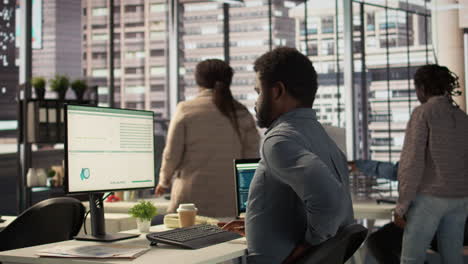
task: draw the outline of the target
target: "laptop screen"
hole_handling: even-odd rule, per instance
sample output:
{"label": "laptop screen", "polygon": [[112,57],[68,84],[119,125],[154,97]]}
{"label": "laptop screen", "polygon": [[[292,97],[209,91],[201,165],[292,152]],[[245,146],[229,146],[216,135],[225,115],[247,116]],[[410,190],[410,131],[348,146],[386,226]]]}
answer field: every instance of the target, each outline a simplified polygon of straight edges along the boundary
{"label": "laptop screen", "polygon": [[238,216],[246,211],[249,187],[259,163],[259,159],[238,159],[234,161],[235,174],[236,192],[237,212]]}

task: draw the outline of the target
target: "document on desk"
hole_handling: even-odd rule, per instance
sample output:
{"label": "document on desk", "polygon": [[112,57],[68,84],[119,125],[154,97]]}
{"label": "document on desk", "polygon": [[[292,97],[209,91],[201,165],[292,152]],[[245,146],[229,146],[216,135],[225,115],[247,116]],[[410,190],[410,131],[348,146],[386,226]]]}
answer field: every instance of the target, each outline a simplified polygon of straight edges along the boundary
{"label": "document on desk", "polygon": [[150,247],[133,246],[125,245],[113,244],[108,245],[94,245],[84,246],[80,245],[70,246],[57,246],[50,248],[37,251],[36,254],[42,257],[51,257],[74,258],[121,258],[132,259],[137,257],[143,254],[148,251]]}

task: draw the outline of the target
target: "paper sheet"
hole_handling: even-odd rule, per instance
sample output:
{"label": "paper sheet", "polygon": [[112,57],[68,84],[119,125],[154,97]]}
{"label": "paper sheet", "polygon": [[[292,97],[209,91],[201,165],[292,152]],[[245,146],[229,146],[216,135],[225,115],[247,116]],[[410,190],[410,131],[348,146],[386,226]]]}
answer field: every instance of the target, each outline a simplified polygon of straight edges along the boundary
{"label": "paper sheet", "polygon": [[117,244],[112,244],[110,245],[90,245],[84,246],[80,245],[74,246],[57,246],[50,248],[37,251],[36,254],[40,256],[56,257],[77,258],[135,258],[144,253],[150,249],[150,247],[144,247],[132,246]]}

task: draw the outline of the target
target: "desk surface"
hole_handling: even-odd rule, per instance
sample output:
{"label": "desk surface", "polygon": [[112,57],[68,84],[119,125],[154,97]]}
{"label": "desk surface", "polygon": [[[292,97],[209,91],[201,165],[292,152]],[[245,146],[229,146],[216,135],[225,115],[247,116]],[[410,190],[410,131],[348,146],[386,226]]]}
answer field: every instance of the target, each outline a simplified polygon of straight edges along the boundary
{"label": "desk surface", "polygon": [[357,219],[385,219],[392,220],[392,211],[396,205],[394,204],[378,204],[374,201],[353,201],[354,217]]}
{"label": "desk surface", "polygon": [[[61,264],[65,262],[76,264],[113,263],[117,264],[128,263],[134,264],[159,263],[183,264],[188,263],[204,264],[213,263],[217,263],[233,259],[244,256],[246,252],[246,245],[235,241],[223,243],[196,250],[182,249],[168,245],[161,245],[157,247],[152,247],[152,249],[137,258],[132,260],[112,259],[77,259],[49,258],[39,257],[35,255],[35,251],[57,245],[84,245],[101,244],[97,242],[92,242],[71,240],[63,242],[56,243],[20,249],[0,252],[0,260],[3,264],[14,263],[40,263]],[[145,234],[141,234],[138,238],[120,241],[115,243],[123,244],[149,246],[149,242],[146,238]],[[150,227],[152,232],[161,231],[165,229],[164,225]],[[127,233],[139,233],[135,230],[132,230]]]}
{"label": "desk surface", "polygon": [[[357,219],[392,219],[392,210],[396,206],[392,204],[378,204],[373,200],[368,200],[366,201],[353,201],[353,207],[356,220]],[[115,202],[111,203],[107,202],[104,205],[104,209],[106,213],[127,213],[132,206],[136,204],[136,201],[122,201],[120,202]],[[159,198],[145,199],[152,202],[156,206],[158,210],[158,214],[165,214],[170,201],[161,197]],[[86,201],[85,205],[87,208],[90,204]]]}
{"label": "desk surface", "polygon": [[[167,245],[163,245],[153,248],[143,255],[133,260],[123,260],[111,259],[101,260],[79,259],[67,259],[67,262],[72,262],[76,264],[109,263],[135,263],[139,264],[148,263],[192,263],[202,264],[209,263],[217,263],[240,257],[245,255],[246,245],[234,242],[228,242],[196,250],[191,250],[181,249]],[[57,243],[15,250],[0,252],[0,261],[5,264],[12,263],[48,263],[55,264],[64,263],[65,260],[60,258],[41,258],[34,255],[37,250],[57,245],[85,245],[100,244],[96,242],[79,241],[71,240]],[[391,212],[395,205],[387,204],[376,204],[375,201],[357,201],[352,204],[356,219],[391,219]],[[150,245],[144,234],[137,238],[118,242],[116,243],[135,245]],[[150,227],[152,232],[161,231],[165,229],[163,225]],[[15,218],[10,216],[9,221],[5,222],[5,226]],[[131,230],[130,233],[139,233],[135,230]],[[120,205],[125,206],[125,204]]]}

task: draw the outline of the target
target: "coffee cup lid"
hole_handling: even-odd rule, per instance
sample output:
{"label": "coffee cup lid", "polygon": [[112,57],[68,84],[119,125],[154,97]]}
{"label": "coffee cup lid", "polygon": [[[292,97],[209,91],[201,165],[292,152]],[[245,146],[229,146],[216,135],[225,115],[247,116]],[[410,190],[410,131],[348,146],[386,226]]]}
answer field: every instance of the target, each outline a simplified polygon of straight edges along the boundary
{"label": "coffee cup lid", "polygon": [[195,210],[196,212],[197,208],[196,209],[195,204],[191,203],[187,203],[185,204],[180,204],[178,210],[177,208],[178,213],[180,211],[190,211],[188,210],[192,211]]}

